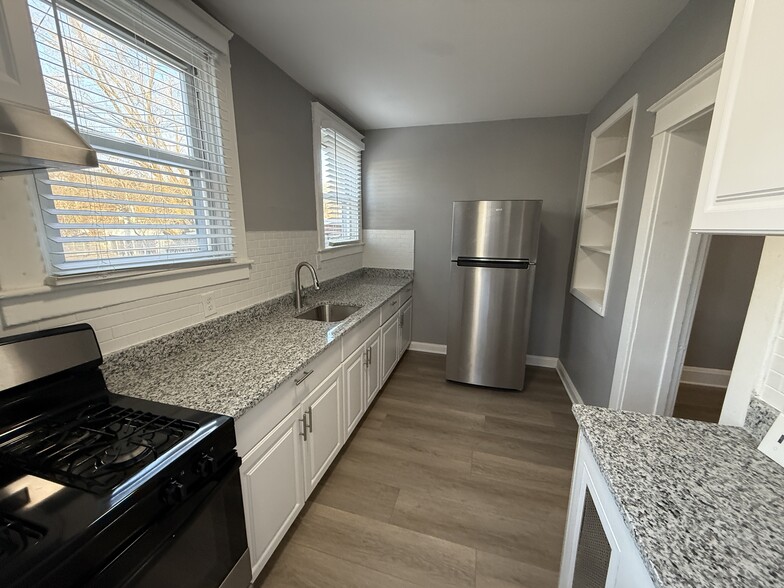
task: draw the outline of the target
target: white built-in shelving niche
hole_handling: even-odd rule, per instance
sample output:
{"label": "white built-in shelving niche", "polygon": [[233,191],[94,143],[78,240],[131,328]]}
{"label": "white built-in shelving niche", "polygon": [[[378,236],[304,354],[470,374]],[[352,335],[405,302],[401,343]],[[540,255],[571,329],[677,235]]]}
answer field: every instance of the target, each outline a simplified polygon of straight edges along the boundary
{"label": "white built-in shelving niche", "polygon": [[577,246],[572,279],[571,293],[599,315],[604,316],[608,288],[612,270],[621,207],[623,200],[628,158],[637,103],[637,94],[592,132],[583,195]]}

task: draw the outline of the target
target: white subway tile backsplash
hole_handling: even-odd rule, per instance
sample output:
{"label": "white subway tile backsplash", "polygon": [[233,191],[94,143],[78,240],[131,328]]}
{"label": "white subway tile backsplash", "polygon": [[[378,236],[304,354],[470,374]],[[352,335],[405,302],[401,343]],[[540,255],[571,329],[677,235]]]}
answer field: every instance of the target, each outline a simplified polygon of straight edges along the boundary
{"label": "white subway tile backsplash", "polygon": [[[134,301],[21,326],[5,330],[0,327],[0,336],[88,321],[94,327],[104,353],[110,353],[193,325],[205,320],[201,297],[203,293],[212,292],[218,315],[227,314],[255,304],[293,291],[293,270],[300,260],[310,261],[316,268],[318,237],[316,231],[267,231],[246,233],[248,254],[253,261],[249,280],[217,287],[209,287]],[[323,262],[318,270],[319,278],[325,280],[362,268],[362,253]],[[303,283],[310,285],[310,277],[303,271]]]}
{"label": "white subway tile backsplash", "polygon": [[363,255],[363,267],[373,267],[389,269],[399,269],[414,270],[415,230],[363,230],[365,245]]}

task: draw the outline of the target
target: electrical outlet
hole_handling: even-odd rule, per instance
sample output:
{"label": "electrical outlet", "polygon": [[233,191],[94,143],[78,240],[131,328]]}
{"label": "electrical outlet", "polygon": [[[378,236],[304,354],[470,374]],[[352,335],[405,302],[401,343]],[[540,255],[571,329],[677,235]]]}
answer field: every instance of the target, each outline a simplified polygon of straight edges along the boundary
{"label": "electrical outlet", "polygon": [[207,317],[214,315],[217,312],[214,304],[213,294],[214,293],[211,292],[202,294],[202,301],[204,316]]}
{"label": "electrical outlet", "polygon": [[760,444],[758,448],[759,450],[782,466],[784,466],[784,414],[780,414],[777,418]]}

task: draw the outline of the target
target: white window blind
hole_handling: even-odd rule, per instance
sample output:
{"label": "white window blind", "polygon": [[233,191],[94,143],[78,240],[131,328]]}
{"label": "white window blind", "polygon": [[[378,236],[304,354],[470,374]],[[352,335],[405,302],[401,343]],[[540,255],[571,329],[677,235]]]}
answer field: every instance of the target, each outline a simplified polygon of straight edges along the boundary
{"label": "white window blind", "polygon": [[228,198],[230,181],[226,168],[222,130],[225,126],[215,50],[139,0],[28,0],[33,27],[51,112],[64,119],[97,150],[100,167],[93,170],[53,171],[36,175],[45,234],[42,238],[49,261],[50,273],[57,276],[156,266],[227,261],[234,257],[233,229]]}
{"label": "white window blind", "polygon": [[[322,245],[326,248],[361,242],[361,217],[362,211],[361,188],[361,156],[363,145],[361,140],[335,129],[335,125],[326,126],[321,121],[320,126],[321,199],[323,228]],[[351,129],[352,134],[359,135]]]}

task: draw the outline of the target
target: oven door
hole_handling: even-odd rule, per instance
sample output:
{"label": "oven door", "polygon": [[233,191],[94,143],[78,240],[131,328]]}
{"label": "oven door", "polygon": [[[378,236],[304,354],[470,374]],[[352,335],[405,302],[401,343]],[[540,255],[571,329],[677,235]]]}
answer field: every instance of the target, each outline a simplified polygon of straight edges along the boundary
{"label": "oven door", "polygon": [[124,588],[149,588],[163,586],[176,586],[180,588],[247,588],[251,580],[250,560],[248,552],[239,473],[239,458],[235,458],[229,466],[191,497],[145,531],[143,535],[92,579],[88,586],[120,586]]}

